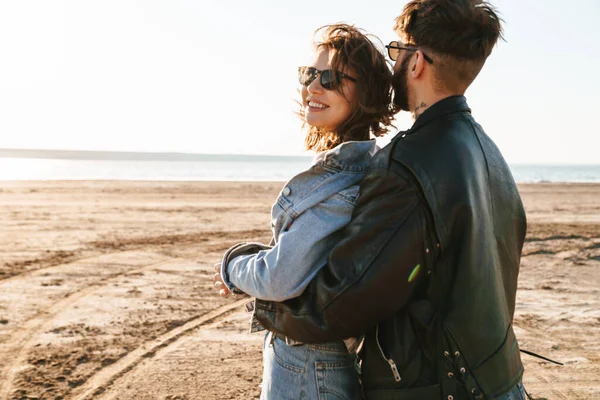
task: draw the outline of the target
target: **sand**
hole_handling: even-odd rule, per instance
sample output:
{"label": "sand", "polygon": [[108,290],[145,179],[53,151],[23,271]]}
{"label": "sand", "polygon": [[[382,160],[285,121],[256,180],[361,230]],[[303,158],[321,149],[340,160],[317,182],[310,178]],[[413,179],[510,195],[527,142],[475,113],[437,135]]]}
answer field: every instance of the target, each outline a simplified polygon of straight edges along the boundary
{"label": "sand", "polygon": [[[243,300],[218,297],[212,287],[212,267],[226,248],[240,240],[268,241],[270,205],[283,183],[83,182],[0,182],[0,382],[0,399],[257,399],[260,392],[262,334],[248,334],[248,317],[242,310]],[[563,367],[523,354],[526,388],[535,398],[562,399],[600,399],[600,184],[532,184],[519,186],[530,221],[520,276],[515,328],[521,347],[565,363]]]}

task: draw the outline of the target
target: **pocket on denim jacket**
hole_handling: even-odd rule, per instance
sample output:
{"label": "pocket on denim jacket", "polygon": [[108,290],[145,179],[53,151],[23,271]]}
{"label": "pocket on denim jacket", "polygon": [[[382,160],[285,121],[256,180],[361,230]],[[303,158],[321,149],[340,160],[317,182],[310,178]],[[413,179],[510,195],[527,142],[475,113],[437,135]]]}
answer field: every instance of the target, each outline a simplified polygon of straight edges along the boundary
{"label": "pocket on denim jacket", "polygon": [[333,196],[344,201],[354,206],[358,197],[359,191],[359,187],[358,185],[354,185],[350,187],[340,191]]}

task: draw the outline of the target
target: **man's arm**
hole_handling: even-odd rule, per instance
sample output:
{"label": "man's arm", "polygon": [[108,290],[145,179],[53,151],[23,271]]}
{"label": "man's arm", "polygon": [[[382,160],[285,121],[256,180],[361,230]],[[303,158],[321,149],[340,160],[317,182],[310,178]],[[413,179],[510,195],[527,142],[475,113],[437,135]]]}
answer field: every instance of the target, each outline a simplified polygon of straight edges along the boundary
{"label": "man's arm", "polygon": [[342,240],[333,248],[326,266],[322,268],[300,297],[281,303],[257,301],[255,315],[264,327],[303,342],[321,342],[357,336],[392,315],[404,306],[410,298],[416,284],[426,275],[432,261],[431,241],[428,237],[426,206],[423,202],[417,185],[410,172],[404,170],[372,169],[361,183],[361,192],[351,221],[345,229]]}

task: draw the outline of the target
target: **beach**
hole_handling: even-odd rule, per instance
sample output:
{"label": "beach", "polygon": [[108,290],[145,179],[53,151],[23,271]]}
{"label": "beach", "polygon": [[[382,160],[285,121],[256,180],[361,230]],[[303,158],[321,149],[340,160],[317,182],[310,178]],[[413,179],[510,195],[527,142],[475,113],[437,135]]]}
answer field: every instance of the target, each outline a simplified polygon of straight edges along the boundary
{"label": "beach", "polygon": [[[138,181],[0,181],[0,383],[0,399],[251,399],[260,396],[262,334],[249,334],[248,315],[242,310],[247,298],[220,298],[213,288],[213,266],[228,247],[240,241],[270,241],[270,206],[284,184],[280,182],[162,182]],[[600,399],[600,184],[537,183],[519,185],[528,218],[528,233],[523,252],[514,325],[520,347],[561,362],[563,367],[522,353],[525,389],[536,399]]]}

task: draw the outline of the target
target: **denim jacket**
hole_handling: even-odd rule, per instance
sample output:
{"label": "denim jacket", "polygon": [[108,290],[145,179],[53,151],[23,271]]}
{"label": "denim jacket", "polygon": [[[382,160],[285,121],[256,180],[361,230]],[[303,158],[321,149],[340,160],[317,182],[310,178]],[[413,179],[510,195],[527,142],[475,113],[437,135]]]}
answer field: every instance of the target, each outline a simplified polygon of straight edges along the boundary
{"label": "denim jacket", "polygon": [[261,299],[273,301],[282,301],[299,296],[326,261],[328,255],[331,249],[340,238],[341,230],[350,220],[355,201],[358,195],[359,184],[368,168],[372,157],[378,149],[374,140],[346,142],[330,150],[318,154],[310,168],[300,173],[287,182],[272,207],[271,220],[274,242],[273,247],[252,243],[241,243],[226,251],[222,266],[222,275],[225,283],[232,293],[244,293]]}

